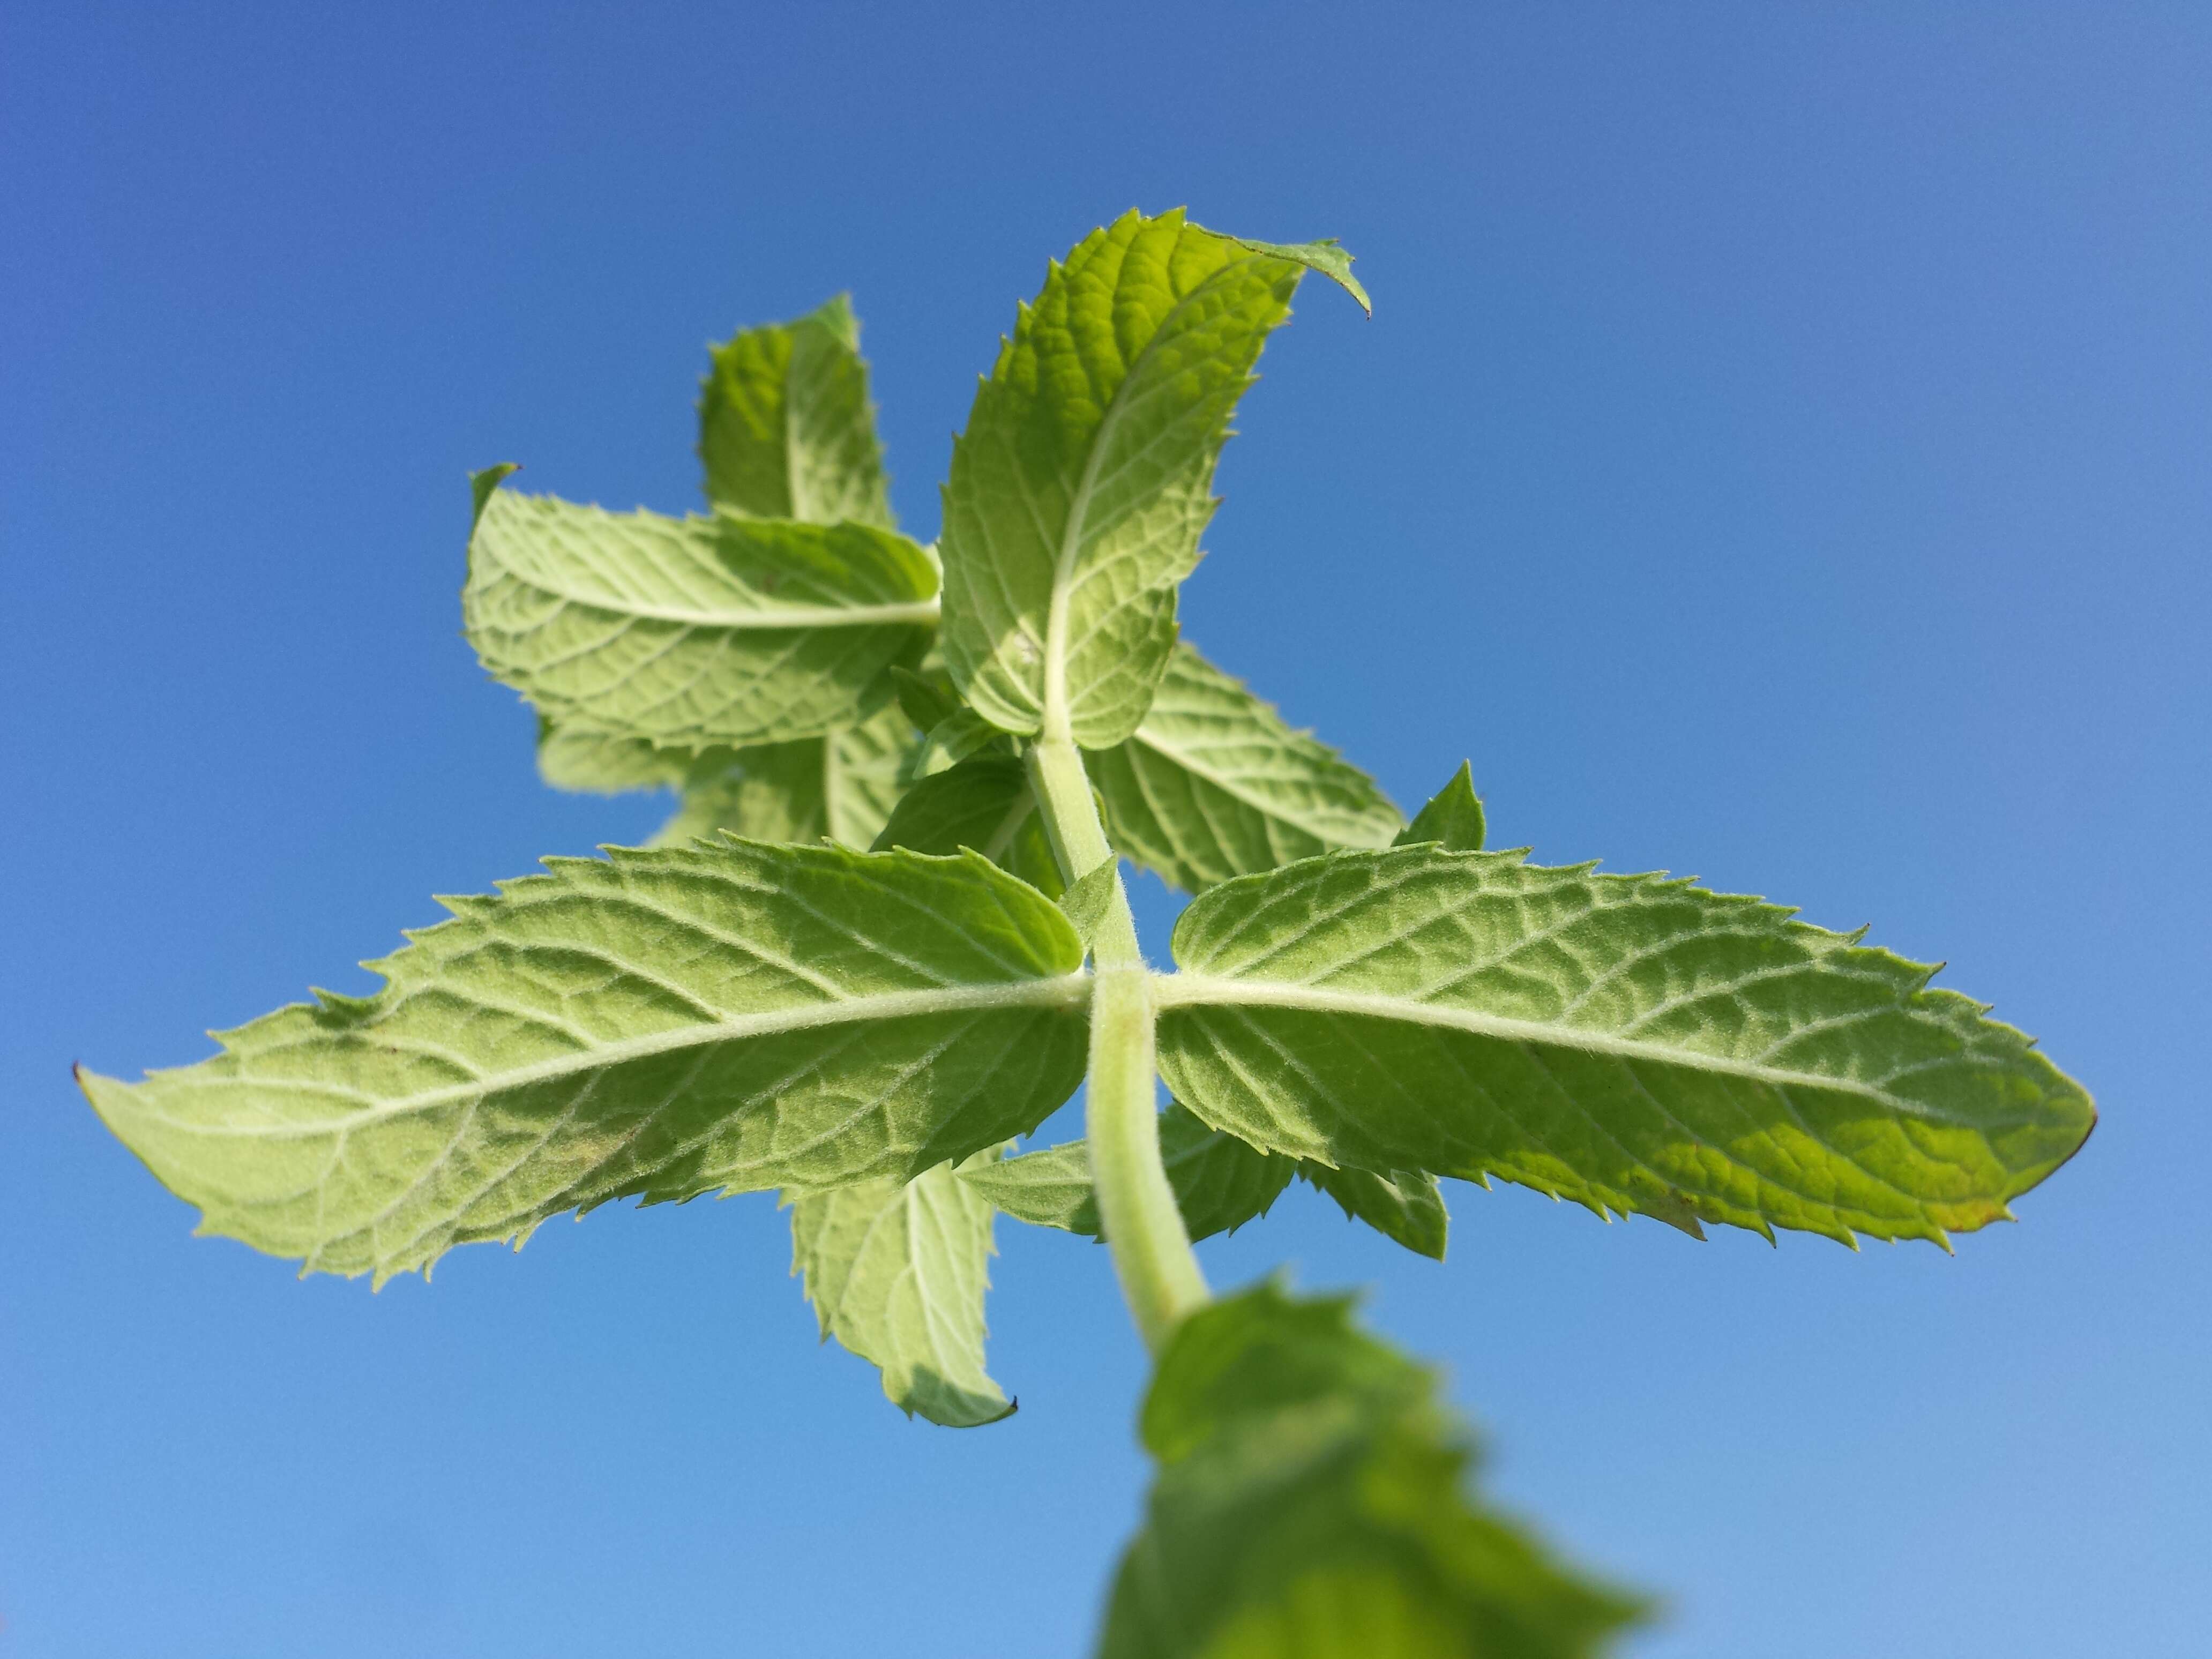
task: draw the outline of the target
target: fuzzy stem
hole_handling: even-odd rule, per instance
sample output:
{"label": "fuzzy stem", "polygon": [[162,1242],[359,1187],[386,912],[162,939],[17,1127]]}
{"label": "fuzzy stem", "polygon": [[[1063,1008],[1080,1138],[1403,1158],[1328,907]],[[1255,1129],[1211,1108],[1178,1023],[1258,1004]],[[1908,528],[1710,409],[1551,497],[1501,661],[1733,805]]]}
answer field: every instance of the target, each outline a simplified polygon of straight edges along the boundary
{"label": "fuzzy stem", "polygon": [[[1125,891],[1117,872],[1111,903],[1091,940],[1096,980],[1092,1002],[1086,1127],[1091,1171],[1103,1231],[1129,1308],[1147,1346],[1157,1353],[1181,1317],[1208,1301],[1208,1293],[1163,1163],[1158,1138],[1152,977],[1144,962]],[[1070,738],[1048,736],[1030,747],[1025,758],[1050,839],[1071,883],[1115,857],[1102,828],[1080,752]]]}

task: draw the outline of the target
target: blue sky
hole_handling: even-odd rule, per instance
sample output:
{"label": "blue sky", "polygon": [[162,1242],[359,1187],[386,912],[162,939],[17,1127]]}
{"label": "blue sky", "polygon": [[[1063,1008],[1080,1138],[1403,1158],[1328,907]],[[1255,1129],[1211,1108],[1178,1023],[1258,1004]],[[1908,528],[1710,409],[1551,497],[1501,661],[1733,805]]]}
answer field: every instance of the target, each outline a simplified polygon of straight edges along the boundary
{"label": "blue sky", "polygon": [[[457,633],[468,468],[517,459],[527,487],[616,506],[692,506],[691,398],[705,341],[850,289],[865,322],[900,513],[921,534],[975,380],[1050,256],[1133,204],[1269,240],[1342,236],[1377,301],[1375,319],[1314,283],[1242,410],[1186,631],[1413,805],[1469,757],[1500,843],[1765,894],[1946,969],[2094,1090],[2105,1119],[2077,1162],[1958,1253],[1609,1225],[1521,1190],[1455,1188],[1451,1259],[1440,1268],[1357,1234],[1310,1193],[1204,1255],[1223,1285],[1290,1261],[1304,1285],[1370,1283],[1373,1321],[1441,1365],[1492,1446],[1486,1480],[1573,1553],[1670,1599],[1635,1659],[2198,1653],[2212,1607],[2206,1119],[2212,501],[2212,14],[2188,6],[1543,7],[123,7],[15,5],[0,32],[0,1656],[556,1656],[611,1650],[1079,1656],[1142,1486],[1130,1425],[1143,1364],[1099,1249],[1000,1224],[992,1358],[1021,1415],[969,1434],[906,1423],[860,1362],[817,1344],[769,1200],[602,1212],[372,1293],[208,1240],[80,1103],[70,1061],[120,1075],[204,1054],[204,1031],[333,985],[459,892],[653,828],[660,804],[554,796],[533,777],[527,711],[480,673]],[[1157,951],[1173,905],[1155,886],[1139,905]]]}

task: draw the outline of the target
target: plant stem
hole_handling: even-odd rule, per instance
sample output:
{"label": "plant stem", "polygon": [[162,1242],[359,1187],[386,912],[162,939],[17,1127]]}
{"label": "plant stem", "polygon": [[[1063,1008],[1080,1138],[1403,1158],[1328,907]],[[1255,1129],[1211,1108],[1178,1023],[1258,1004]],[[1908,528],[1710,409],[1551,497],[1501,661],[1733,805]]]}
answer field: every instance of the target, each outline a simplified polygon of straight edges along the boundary
{"label": "plant stem", "polygon": [[[1091,940],[1096,980],[1092,1000],[1086,1132],[1098,1212],[1128,1307],[1148,1346],[1157,1353],[1180,1319],[1209,1298],[1162,1159],[1158,1139],[1152,976],[1144,962],[1127,896],[1117,872],[1111,903]],[[1079,750],[1069,737],[1046,735],[1028,750],[1026,763],[1056,854],[1071,883],[1115,858],[1103,830]]]}

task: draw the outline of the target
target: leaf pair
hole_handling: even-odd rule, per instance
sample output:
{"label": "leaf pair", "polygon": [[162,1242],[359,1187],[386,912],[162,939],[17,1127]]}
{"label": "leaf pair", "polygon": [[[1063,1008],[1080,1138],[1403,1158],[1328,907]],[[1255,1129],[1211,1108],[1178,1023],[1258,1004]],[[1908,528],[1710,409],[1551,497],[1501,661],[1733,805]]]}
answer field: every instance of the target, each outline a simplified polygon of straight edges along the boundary
{"label": "leaf pair", "polygon": [[[1263,1216],[1294,1177],[1302,1178],[1337,1201],[1349,1219],[1362,1221],[1411,1250],[1441,1261],[1447,1247],[1448,1213],[1435,1176],[1420,1171],[1367,1170],[1293,1158],[1274,1158],[1234,1134],[1210,1127],[1179,1104],[1171,1104],[1161,1118],[1158,1131],[1163,1161],[1188,1236],[1197,1242]],[[1086,1143],[1079,1141],[976,1166],[966,1176],[1001,1209],[1024,1221],[1103,1238]],[[1465,764],[1396,837],[1400,845],[1433,843],[1452,851],[1480,850],[1486,833],[1483,810],[1473,787],[1470,769]]]}
{"label": "leaf pair", "polygon": [[[88,1079],[94,1104],[170,1185],[206,1210],[208,1227],[337,1272],[398,1272],[469,1238],[517,1238],[546,1215],[632,1193],[655,1199],[912,1176],[1024,1133],[1070,1094],[1081,1073],[1087,986],[1076,928],[1046,895],[969,852],[948,858],[725,842],[568,861],[476,900],[378,966],[391,983],[367,1000],[326,995],[226,1035],[221,1057],[134,1087]],[[1266,1152],[1373,1170],[1508,1178],[1611,1212],[1932,1240],[1989,1222],[2077,1147],[2094,1118],[2086,1096],[2022,1036],[1962,996],[1927,988],[1928,969],[1796,921],[1783,908],[1655,877],[1615,877],[1429,845],[1328,854],[1211,889],[1186,910],[1173,939],[1179,971],[1155,981],[1160,1071],[1197,1120]]]}

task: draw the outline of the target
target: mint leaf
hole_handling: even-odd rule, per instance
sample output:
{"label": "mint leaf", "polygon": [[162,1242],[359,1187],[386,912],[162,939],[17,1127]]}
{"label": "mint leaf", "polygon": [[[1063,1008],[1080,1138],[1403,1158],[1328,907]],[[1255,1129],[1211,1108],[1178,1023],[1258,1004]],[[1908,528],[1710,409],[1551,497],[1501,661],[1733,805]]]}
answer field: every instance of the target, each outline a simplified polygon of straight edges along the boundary
{"label": "mint leaf", "polygon": [[1087,748],[1110,747],[1137,729],[1175,641],[1176,586],[1197,563],[1200,536],[1214,507],[1210,484],[1229,419],[1267,334],[1286,317],[1291,295],[1307,268],[1347,275],[1341,249],[1245,244],[1188,223],[1180,210],[1151,219],[1133,212],[1087,238],[1049,271],[1042,294],[1021,312],[954,447],[940,547],[946,580],[943,647],[954,680],[979,714],[1011,732],[1038,732],[1050,707],[1063,710],[1075,741]]}
{"label": "mint leaf", "polygon": [[463,613],[468,636],[489,672],[522,692],[551,722],[689,750],[793,740],[855,723],[888,665],[923,645],[936,614],[936,571],[924,550],[890,532],[850,523],[823,526],[729,514],[673,520],[641,512],[624,514],[493,489],[483,492],[471,539]]}
{"label": "mint leaf", "polygon": [[1389,1176],[1356,1168],[1336,1168],[1307,1160],[1299,1163],[1298,1175],[1337,1202],[1349,1219],[1364,1222],[1410,1250],[1441,1262],[1445,1255],[1449,1218],[1436,1177],[1423,1172],[1396,1171]]}
{"label": "mint leaf", "polygon": [[[787,1194],[793,1210],[793,1267],[817,1313],[822,1334],[879,1366],[885,1395],[903,1410],[947,1427],[969,1427],[1001,1420],[1016,1408],[983,1369],[984,1304],[993,1231],[993,1208],[945,1164],[906,1182],[889,1176],[824,1191]],[[988,1164],[997,1154],[987,1150],[970,1162]]]}
{"label": "mint leaf", "polygon": [[683,781],[683,804],[655,837],[654,844],[679,844],[723,830],[752,840],[801,842],[830,838],[849,847],[866,848],[881,833],[900,797],[902,772],[913,746],[913,734],[896,707],[887,707],[856,727],[793,743],[713,751],[696,760]]}
{"label": "mint leaf", "polygon": [[1114,1585],[1099,1651],[1102,1659],[1368,1659],[1452,1654],[1513,1659],[1588,1659],[1643,1610],[1638,1602],[1568,1570],[1512,1523],[1469,1502],[1463,1486],[1474,1455],[1466,1433],[1438,1404],[1434,1375],[1351,1327],[1346,1299],[1295,1300],[1265,1285],[1193,1313],[1169,1340],[1142,1411],[1142,1438],[1159,1465],[1143,1529],[1124,1556]]}
{"label": "mint leaf", "polygon": [[[1231,1136],[1210,1128],[1179,1105],[1171,1103],[1159,1119],[1161,1156],[1188,1233],[1194,1241],[1230,1231],[1264,1215],[1288,1184],[1297,1166],[1292,1159],[1268,1157]],[[962,1176],[1000,1209],[1023,1221],[1101,1238],[1103,1232],[1094,1195],[1087,1144],[1080,1139],[994,1163],[978,1162],[964,1167]]]}
{"label": "mint leaf", "polygon": [[1072,1092],[1084,1069],[1087,992],[1075,933],[1047,898],[975,856],[945,859],[729,842],[548,862],[550,873],[505,884],[498,896],[446,900],[454,919],[411,935],[409,947],[373,966],[389,983],[366,1000],[325,993],[224,1035],[216,1057],[132,1085],[84,1075],[94,1109],[173,1191],[204,1211],[204,1228],[329,1273],[389,1274],[428,1265],[452,1244],[522,1238],[547,1216],[635,1194],[647,1200],[908,1176],[1030,1129]]}
{"label": "mint leaf", "polygon": [[914,746],[913,733],[897,708],[887,706],[853,729],[787,744],[692,750],[659,748],[641,739],[616,738],[574,726],[555,727],[542,720],[538,763],[544,781],[560,789],[600,793],[668,787],[682,792],[682,803],[651,844],[679,844],[724,830],[752,840],[801,842],[829,838],[853,847],[866,847],[878,836],[899,797],[903,773]]}
{"label": "mint leaf", "polygon": [[[1210,1128],[1179,1103],[1170,1103],[1159,1121],[1162,1156],[1188,1232],[1194,1241],[1234,1229],[1267,1213],[1294,1175],[1334,1199],[1350,1218],[1364,1222],[1408,1249],[1439,1261],[1443,1258],[1448,1218],[1437,1182],[1425,1174],[1401,1172],[1389,1176],[1265,1153],[1233,1135]],[[1079,1139],[997,1162],[974,1164],[966,1176],[997,1207],[1024,1222],[1099,1237],[1101,1229],[1086,1143]]]}
{"label": "mint leaf", "polygon": [[1011,757],[1012,741],[973,711],[962,707],[928,729],[908,765],[908,775],[913,780],[933,775],[991,747]]}
{"label": "mint leaf", "polygon": [[1103,805],[1109,835],[1116,848],[1172,884],[1194,893],[1234,876],[1260,872],[1337,847],[1386,847],[1403,820],[1371,779],[1305,732],[1289,728],[1275,710],[1183,643],[1175,650],[1144,721],[1125,743],[1090,757],[1090,769]]}
{"label": "mint leaf", "polygon": [[878,850],[895,847],[940,855],[969,848],[1016,874],[1049,897],[1057,898],[1065,889],[1023,763],[1004,756],[980,756],[920,781],[901,799],[875,843]]}
{"label": "mint leaf", "polygon": [[838,295],[804,319],[745,331],[714,349],[710,371],[701,384],[699,451],[708,501],[748,514],[825,524],[848,520],[889,530],[894,528],[864,360],[858,356],[859,329],[846,295]]}
{"label": "mint leaf", "polygon": [[1280,245],[1240,238],[1229,238],[1239,246],[1254,252],[1291,259],[1322,275],[1339,284],[1358,302],[1367,317],[1372,317],[1372,300],[1352,272],[1353,256],[1345,250],[1338,239],[1328,238],[1301,245]]}
{"label": "mint leaf", "polygon": [[1211,889],[1182,914],[1172,948],[1185,973],[1157,982],[1162,1073],[1194,1113],[1259,1146],[1327,1162],[1478,1178],[1491,1172],[1598,1210],[1813,1231],[1850,1243],[1854,1234],[1936,1240],[1991,1222],[2080,1147],[2095,1118],[2088,1097],[2014,1030],[1958,994],[1926,988],[1933,969],[1793,920],[1788,909],[1656,877],[1527,866],[1518,853],[1455,854],[1427,847],[1328,855]]}
{"label": "mint leaf", "polygon": [[[553,787],[571,792],[611,795],[635,791],[679,787],[702,757],[694,751],[659,747],[642,738],[618,737],[576,726],[556,727],[541,714],[538,720],[538,764],[541,780]],[[736,752],[721,747],[709,753],[727,761]]]}
{"label": "mint leaf", "polygon": [[1069,885],[1057,900],[1087,947],[1121,891],[1119,869],[1115,860],[1103,862]]}
{"label": "mint leaf", "polygon": [[927,665],[919,670],[895,665],[890,672],[899,705],[915,728],[926,733],[958,713],[962,706],[949,678],[941,668]]}
{"label": "mint leaf", "polygon": [[997,1209],[1028,1224],[1099,1237],[1100,1230],[1086,1141],[1078,1139],[988,1164],[979,1163],[963,1169],[959,1178]]}
{"label": "mint leaf", "polygon": [[1447,784],[1396,836],[1393,845],[1440,844],[1446,851],[1461,852],[1482,850],[1486,827],[1483,805],[1474,787],[1470,763],[1463,763]]}

